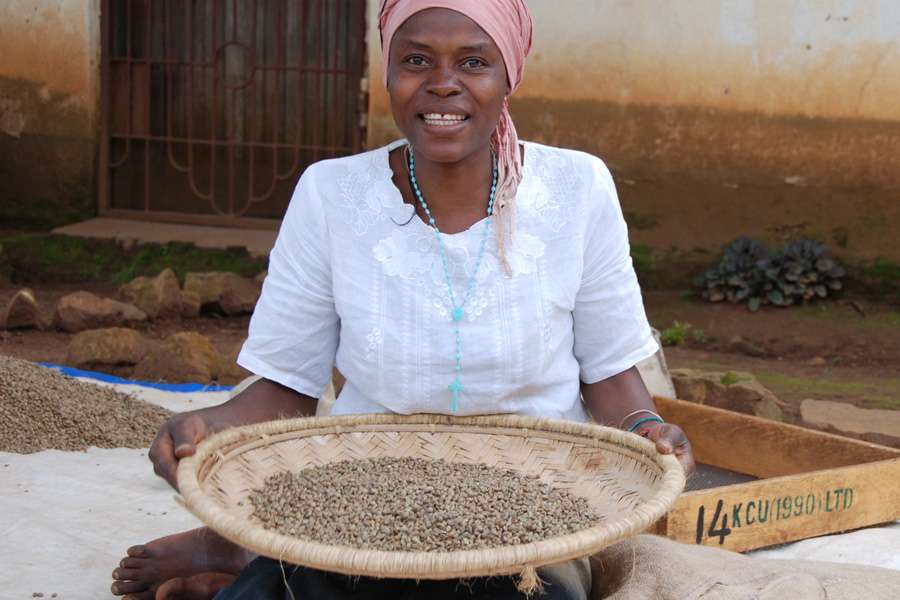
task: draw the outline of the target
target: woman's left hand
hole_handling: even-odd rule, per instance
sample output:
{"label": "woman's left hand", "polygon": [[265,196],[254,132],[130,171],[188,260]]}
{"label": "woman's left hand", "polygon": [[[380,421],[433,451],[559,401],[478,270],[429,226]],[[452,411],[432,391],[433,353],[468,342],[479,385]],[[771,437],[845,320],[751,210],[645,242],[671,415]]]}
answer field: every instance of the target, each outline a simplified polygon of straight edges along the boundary
{"label": "woman's left hand", "polygon": [[654,423],[645,428],[640,428],[637,433],[654,442],[659,453],[664,454],[674,454],[684,469],[686,477],[697,471],[691,445],[684,432],[679,426],[671,423]]}

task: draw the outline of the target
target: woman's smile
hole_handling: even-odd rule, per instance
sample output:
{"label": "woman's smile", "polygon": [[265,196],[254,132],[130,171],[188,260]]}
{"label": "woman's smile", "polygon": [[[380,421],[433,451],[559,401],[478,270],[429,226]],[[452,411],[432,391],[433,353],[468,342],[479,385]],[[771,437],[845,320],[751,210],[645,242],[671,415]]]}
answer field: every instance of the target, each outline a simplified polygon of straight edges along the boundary
{"label": "woman's smile", "polygon": [[426,131],[432,132],[449,133],[455,133],[463,129],[468,123],[469,119],[469,115],[450,112],[427,112],[418,114],[419,119],[424,123]]}

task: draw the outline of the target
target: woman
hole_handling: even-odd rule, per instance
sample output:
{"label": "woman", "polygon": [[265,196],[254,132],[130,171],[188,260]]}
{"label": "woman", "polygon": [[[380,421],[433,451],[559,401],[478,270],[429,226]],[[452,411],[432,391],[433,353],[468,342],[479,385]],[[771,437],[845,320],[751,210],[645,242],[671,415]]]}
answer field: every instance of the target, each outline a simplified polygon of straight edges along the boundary
{"label": "woman", "polygon": [[[314,164],[302,175],[270,258],[269,273],[238,363],[264,378],[222,406],[175,416],[161,430],[150,451],[156,472],[174,485],[175,466],[209,432],[240,424],[313,413],[335,362],[347,381],[331,413],[426,412],[464,415],[506,412],[585,421],[591,417],[654,439],[661,452],[674,453],[689,472],[694,467],[690,446],[681,429],[660,419],[634,365],[656,351],[629,256],[627,232],[609,172],[600,160],[587,154],[518,142],[508,111],[508,97],[521,81],[524,62],[531,45],[531,16],[523,0],[385,0],[379,15],[393,117],[406,139],[360,155]],[[217,598],[284,597],[284,576],[296,597],[520,597],[511,578],[478,579],[457,590],[457,582],[362,581],[296,567],[283,574],[276,561],[251,558],[207,530],[197,530],[131,549],[114,576],[113,592],[148,599],[154,586],[174,577],[159,593],[192,591],[207,597],[241,573]],[[538,571],[547,584],[544,598],[586,598],[591,585],[586,561],[574,561]]]}

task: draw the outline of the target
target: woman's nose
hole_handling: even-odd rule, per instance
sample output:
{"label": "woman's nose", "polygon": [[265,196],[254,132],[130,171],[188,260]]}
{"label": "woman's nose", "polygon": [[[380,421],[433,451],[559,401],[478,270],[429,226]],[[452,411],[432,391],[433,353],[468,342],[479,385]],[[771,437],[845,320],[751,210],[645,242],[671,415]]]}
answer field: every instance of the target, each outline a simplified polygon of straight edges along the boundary
{"label": "woman's nose", "polygon": [[450,67],[437,67],[431,73],[427,82],[427,91],[441,97],[449,97],[461,93],[462,88],[454,70]]}

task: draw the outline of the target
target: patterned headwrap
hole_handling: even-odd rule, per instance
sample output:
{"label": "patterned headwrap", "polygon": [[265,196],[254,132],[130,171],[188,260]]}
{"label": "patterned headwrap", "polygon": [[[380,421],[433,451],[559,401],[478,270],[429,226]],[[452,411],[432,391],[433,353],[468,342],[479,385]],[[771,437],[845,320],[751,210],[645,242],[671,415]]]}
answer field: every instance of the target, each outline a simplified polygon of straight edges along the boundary
{"label": "patterned headwrap", "polygon": [[[379,19],[385,67],[384,79],[387,84],[387,67],[391,42],[398,28],[413,14],[429,8],[446,8],[466,15],[482,28],[492,39],[499,49],[504,61],[511,90],[515,90],[522,81],[525,61],[531,48],[533,24],[532,16],[524,0],[382,0]],[[502,263],[508,268],[505,256],[505,241],[510,231],[516,192],[522,177],[522,163],[517,134],[509,112],[509,103],[506,97],[497,126],[492,135],[491,141],[498,160],[498,183],[495,203],[498,240],[498,249]]]}

